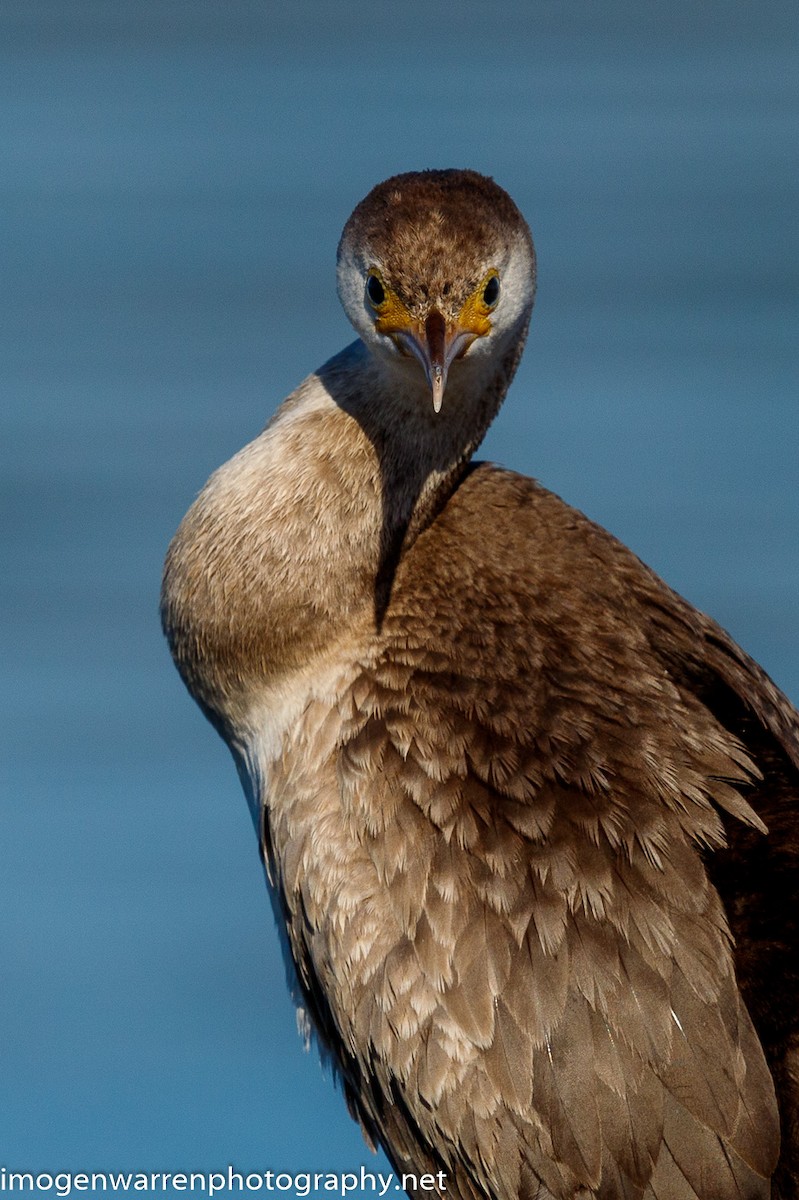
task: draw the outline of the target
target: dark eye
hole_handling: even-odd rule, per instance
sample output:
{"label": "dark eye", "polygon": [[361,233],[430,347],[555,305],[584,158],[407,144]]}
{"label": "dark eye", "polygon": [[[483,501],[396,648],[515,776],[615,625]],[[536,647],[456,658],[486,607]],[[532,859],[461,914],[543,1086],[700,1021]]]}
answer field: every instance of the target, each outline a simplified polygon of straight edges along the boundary
{"label": "dark eye", "polygon": [[484,289],[482,298],[485,305],[490,308],[496,304],[499,298],[500,288],[499,280],[497,276],[492,276],[488,281]]}
{"label": "dark eye", "polygon": [[366,286],[366,294],[369,301],[374,307],[379,307],[385,300],[385,290],[379,278],[374,274],[370,274],[367,279]]}

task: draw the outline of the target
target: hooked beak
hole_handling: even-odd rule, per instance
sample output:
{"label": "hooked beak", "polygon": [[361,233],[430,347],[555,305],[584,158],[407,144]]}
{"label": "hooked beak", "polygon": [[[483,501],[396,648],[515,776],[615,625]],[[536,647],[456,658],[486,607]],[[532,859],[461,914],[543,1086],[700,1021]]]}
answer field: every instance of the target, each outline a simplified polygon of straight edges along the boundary
{"label": "hooked beak", "polygon": [[449,367],[454,360],[463,355],[478,335],[475,331],[462,328],[459,324],[448,325],[443,315],[436,309],[431,309],[423,324],[395,331],[393,335],[401,348],[412,353],[421,363],[432,393],[433,408],[436,414],[441,411]]}

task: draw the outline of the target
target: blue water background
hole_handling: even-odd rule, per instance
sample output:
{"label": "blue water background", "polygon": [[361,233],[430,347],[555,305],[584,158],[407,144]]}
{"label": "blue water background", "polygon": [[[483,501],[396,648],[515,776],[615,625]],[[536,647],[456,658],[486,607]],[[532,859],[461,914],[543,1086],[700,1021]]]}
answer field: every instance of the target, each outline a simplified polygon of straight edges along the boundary
{"label": "blue water background", "polygon": [[334,295],[334,252],[341,226],[355,203],[379,178],[414,167],[466,165],[496,176],[528,216],[539,248],[539,295],[527,355],[482,455],[536,476],[620,536],[694,603],[718,617],[794,698],[799,697],[799,418],[797,402],[797,37],[795,5],[686,2],[351,3],[6,0],[0,12],[0,438],[2,506],[0,782],[4,850],[0,900],[0,1166],[38,1170],[328,1170],[387,1165],[369,1154],[331,1083],[297,1038],[249,817],[227,751],[184,693],[159,633],[157,602],[162,555],[184,511],[210,471],[260,430],[279,399],[352,336]]}

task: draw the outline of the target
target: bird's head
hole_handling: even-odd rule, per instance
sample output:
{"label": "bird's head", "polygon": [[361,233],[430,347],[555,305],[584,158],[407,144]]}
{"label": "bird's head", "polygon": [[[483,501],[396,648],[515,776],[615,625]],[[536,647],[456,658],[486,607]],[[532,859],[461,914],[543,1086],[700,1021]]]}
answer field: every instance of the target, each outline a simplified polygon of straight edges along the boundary
{"label": "bird's head", "polygon": [[356,208],[343,230],[338,253],[338,290],[346,313],[365,344],[377,355],[407,367],[430,391],[435,412],[440,412],[449,375],[467,362],[488,365],[503,358],[511,345],[524,337],[535,294],[535,256],[529,228],[510,197],[489,178],[467,170],[417,172],[395,176],[376,186]]}

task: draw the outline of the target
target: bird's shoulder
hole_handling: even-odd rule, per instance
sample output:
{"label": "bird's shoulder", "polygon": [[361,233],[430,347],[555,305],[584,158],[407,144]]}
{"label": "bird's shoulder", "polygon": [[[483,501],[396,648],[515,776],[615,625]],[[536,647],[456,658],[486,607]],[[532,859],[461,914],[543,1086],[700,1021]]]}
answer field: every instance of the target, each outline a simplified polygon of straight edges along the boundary
{"label": "bird's shoulder", "polygon": [[[411,639],[420,655],[429,647],[430,663],[445,656],[458,668],[482,678],[489,671],[507,694],[518,681],[518,702],[534,703],[537,690],[529,687],[531,670],[542,683],[578,673],[582,701],[595,707],[631,692],[666,691],[665,700],[679,696],[674,718],[700,720],[695,701],[716,718],[729,716],[732,705],[745,706],[749,717],[726,721],[740,737],[757,724],[795,773],[799,768],[799,718],[795,708],[764,671],[722,627],[679,595],[617,538],[531,478],[481,462],[472,469],[438,517],[411,546],[396,575],[386,626],[388,636]],[[672,713],[662,708],[657,721],[667,723]],[[694,711],[688,719],[681,707],[687,703]]]}

